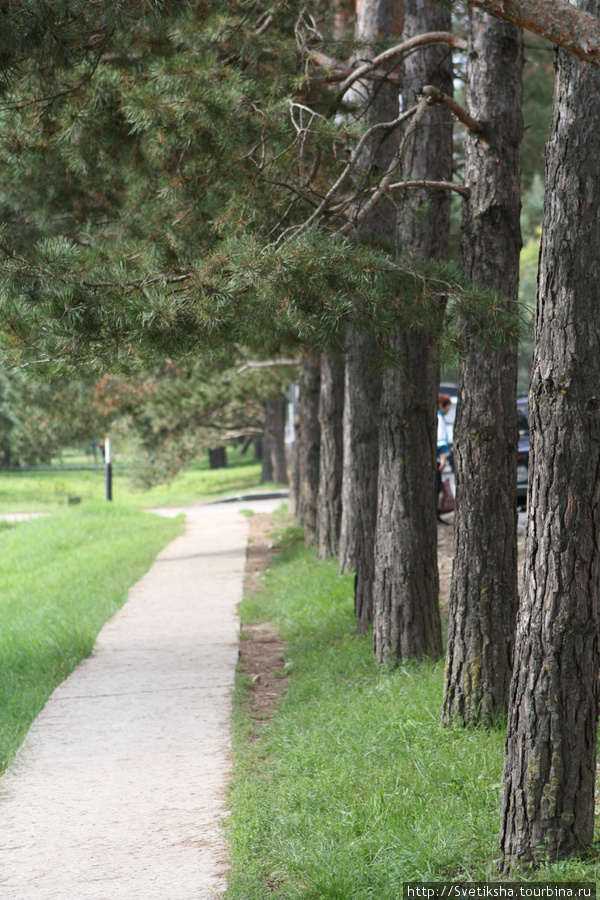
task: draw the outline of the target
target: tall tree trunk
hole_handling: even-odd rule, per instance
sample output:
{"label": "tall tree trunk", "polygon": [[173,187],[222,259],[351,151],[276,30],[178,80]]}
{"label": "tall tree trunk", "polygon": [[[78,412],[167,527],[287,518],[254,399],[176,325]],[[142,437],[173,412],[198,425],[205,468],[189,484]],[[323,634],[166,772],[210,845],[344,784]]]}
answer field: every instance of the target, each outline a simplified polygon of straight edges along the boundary
{"label": "tall tree trunk", "polygon": [[301,428],[299,451],[299,492],[300,503],[297,511],[298,521],[304,528],[305,543],[309,545],[316,542],[317,534],[317,503],[319,486],[320,450],[319,400],[320,394],[320,360],[318,355],[313,354],[304,358],[300,370],[300,383],[299,416]]}
{"label": "tall tree trunk", "polygon": [[436,514],[437,482],[435,478],[437,426],[435,403],[437,391],[437,371],[431,358],[428,335],[414,330],[411,334],[412,346],[402,356],[402,381],[394,374],[394,390],[390,373],[384,377],[381,408],[374,597],[374,649],[378,661],[396,665],[402,659],[428,657],[436,659],[442,655],[442,640],[438,598],[439,582],[437,563]]}
{"label": "tall tree trunk", "polygon": [[[355,590],[355,612],[359,628],[365,631],[372,619],[372,601],[378,458],[379,403],[381,391],[381,377],[373,372],[371,366],[376,348],[371,337],[348,331],[348,358],[345,388],[344,453],[342,536],[340,542],[340,571],[348,571],[356,565]],[[355,33],[357,40],[376,43],[395,34],[400,35],[402,28],[402,0],[358,0]],[[392,84],[380,84],[374,94],[369,84],[360,85],[361,98],[368,103],[367,119],[373,123],[392,120],[398,116],[399,99],[398,88]],[[396,224],[396,205],[386,201],[379,204],[375,211],[368,216],[361,227],[361,233],[394,251]],[[375,169],[386,170],[398,146],[398,134],[392,133],[383,141],[377,140],[366,152],[365,165],[373,164]]]}
{"label": "tall tree trunk", "polygon": [[291,474],[290,481],[290,491],[288,501],[288,508],[289,514],[295,517],[298,522],[299,520],[301,504],[300,489],[300,464],[301,442],[301,429],[299,415],[300,409],[299,404],[296,408],[296,416],[294,430],[294,441],[292,449]]}
{"label": "tall tree trunk", "polygon": [[[600,595],[600,555],[597,550],[600,519],[600,134],[600,71],[562,52],[558,52],[553,119],[547,150],[545,204],[536,321],[535,347],[530,399],[531,444],[528,522],[521,604],[518,620],[506,744],[500,849],[507,864],[562,858],[585,848],[593,839],[599,688],[598,607]],[[598,15],[600,0],[591,0],[580,7]]]}
{"label": "tall tree trunk", "polygon": [[287,484],[288,480],[285,447],[285,422],[286,402],[284,396],[269,398],[265,404],[265,431],[271,463],[271,480],[279,484]]}
{"label": "tall tree trunk", "polygon": [[320,436],[320,474],[318,500],[318,556],[322,559],[337,555],[339,543],[341,518],[343,456],[344,365],[341,360],[322,355],[321,366],[319,412]]}
{"label": "tall tree trunk", "polygon": [[[516,472],[518,437],[516,407],[517,347],[488,353],[472,340],[460,370],[458,407],[454,433],[456,489],[455,550],[451,590],[442,722],[486,723],[506,711],[511,674],[515,625],[518,605]],[[465,181],[471,191],[464,210],[462,255],[464,270],[476,283],[500,290],[510,301],[517,302],[521,240],[520,229],[520,144],[522,132],[521,97],[523,42],[521,29],[493,18],[476,9],[470,11],[467,92],[469,112],[485,127],[485,136],[467,133]]]}
{"label": "tall tree trunk", "polygon": [[355,565],[355,614],[360,630],[365,631],[372,620],[372,592],[374,572],[374,540],[377,511],[377,487],[381,386],[381,376],[370,367],[377,350],[375,343],[370,336],[349,332],[347,340],[346,382],[345,401],[351,408],[344,410],[344,476],[343,493],[344,511],[340,544],[340,571],[348,571]]}
{"label": "tall tree trunk", "polygon": [[347,33],[356,14],[356,0],[334,0],[334,12],[333,35],[336,40],[341,40],[347,36]]}
{"label": "tall tree trunk", "polygon": [[261,484],[268,483],[273,481],[273,470],[270,441],[270,429],[268,424],[269,410],[266,402],[263,407],[264,409],[264,427],[261,447],[262,453]]}
{"label": "tall tree trunk", "polygon": [[[374,647],[377,660],[394,664],[405,657],[441,657],[442,649],[437,558],[436,487],[436,427],[438,375],[430,335],[416,329],[396,333],[389,341],[401,364],[383,376],[379,462],[377,528],[375,546],[374,621]],[[399,233],[403,252],[439,259],[446,257],[449,226],[449,195],[442,191],[410,191],[404,204]],[[421,180],[451,181],[451,122],[447,109],[433,108],[414,138],[409,169],[405,177]],[[445,47],[436,47],[412,55],[405,62],[403,96],[406,109],[425,84],[433,84],[448,94],[452,93],[452,53]],[[404,7],[405,38],[427,31],[450,31],[450,13],[430,0],[406,0]]]}
{"label": "tall tree trunk", "polygon": [[342,486],[342,509],[338,558],[339,570],[340,574],[348,573],[355,567],[357,552],[357,541],[356,537],[358,500],[356,496],[357,477],[354,471],[355,438],[353,432],[353,426],[355,421],[352,379],[352,369],[353,359],[351,347],[351,341],[353,333],[350,329],[347,334],[347,352],[345,368],[343,426],[343,463]]}

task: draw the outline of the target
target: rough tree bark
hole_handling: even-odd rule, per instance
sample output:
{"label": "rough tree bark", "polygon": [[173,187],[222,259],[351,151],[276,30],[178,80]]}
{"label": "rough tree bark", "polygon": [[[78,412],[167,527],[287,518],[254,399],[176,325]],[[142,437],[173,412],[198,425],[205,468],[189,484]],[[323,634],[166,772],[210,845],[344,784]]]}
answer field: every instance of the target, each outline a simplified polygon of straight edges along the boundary
{"label": "rough tree bark", "polygon": [[[436,427],[438,375],[430,335],[415,329],[391,336],[390,343],[400,359],[400,366],[387,372],[383,380],[379,461],[377,527],[375,547],[374,618],[374,647],[377,660],[393,664],[403,658],[428,656],[435,659],[443,655],[438,595],[436,499]],[[404,253],[416,252],[429,259],[446,257],[449,225],[449,192],[413,190],[404,202],[399,234]],[[413,180],[451,181],[451,122],[447,108],[434,108],[414,138],[408,175]],[[403,97],[407,109],[424,85],[431,84],[448,94],[452,94],[452,60],[449,48],[439,45],[416,53],[405,61]],[[405,38],[427,31],[450,31],[450,14],[431,0],[406,0],[404,7]]]}
{"label": "rough tree bark", "polygon": [[[552,860],[573,854],[592,842],[599,697],[598,606],[600,595],[600,338],[600,71],[560,51],[557,60],[553,121],[547,147],[546,190],[536,321],[534,360],[530,397],[531,452],[526,554],[516,640],[514,673],[511,685],[504,774],[500,848],[506,863],[534,864],[547,856]],[[597,16],[600,0],[578,4]]]}
{"label": "rough tree bark", "polygon": [[354,474],[354,455],[356,443],[353,431],[353,426],[355,419],[353,413],[353,391],[350,368],[352,364],[351,338],[354,333],[349,329],[347,340],[347,351],[345,369],[343,425],[343,463],[342,486],[342,509],[338,558],[339,570],[340,574],[347,573],[354,569],[356,562],[357,550],[356,527],[358,500],[355,495],[356,481]]}
{"label": "rough tree bark", "polygon": [[[518,606],[516,476],[518,437],[516,409],[517,347],[488,352],[472,340],[460,369],[458,407],[454,435],[456,489],[455,550],[451,590],[442,721],[472,725],[489,721],[506,710],[511,675],[515,625]],[[476,9],[470,11],[467,87],[468,110],[484,127],[484,134],[466,133],[465,181],[471,192],[464,206],[462,254],[464,270],[476,283],[500,290],[510,301],[517,302],[521,240],[520,227],[520,144],[522,132],[521,95],[523,44],[521,28],[502,22]]]}
{"label": "rough tree bark", "polygon": [[297,410],[294,430],[295,436],[292,452],[290,486],[290,490],[288,502],[288,508],[289,514],[299,520],[301,504],[300,491],[300,458],[301,436],[301,428],[299,418],[299,405],[295,410]]}
{"label": "rough tree bark", "polygon": [[267,414],[265,409],[265,423],[261,445],[261,459],[262,463],[261,472],[261,484],[269,483],[273,481],[273,469],[270,445],[270,439],[266,420]]}
{"label": "rough tree bark", "polygon": [[305,544],[309,545],[315,543],[317,536],[317,505],[319,485],[320,449],[319,401],[320,393],[320,360],[318,355],[311,354],[304,358],[300,368],[300,392],[298,408],[300,428],[298,487],[299,504],[297,510],[298,523],[304,527]]}
{"label": "rough tree bark", "polygon": [[321,367],[319,411],[320,437],[320,467],[318,501],[318,557],[322,559],[336,556],[338,551],[340,532],[342,499],[343,445],[344,369],[343,361],[329,356],[321,356]]}
{"label": "rough tree bark", "polygon": [[265,404],[265,440],[270,462],[271,480],[279,484],[288,484],[288,480],[285,447],[285,421],[286,403],[285,399],[281,396],[268,399]]}
{"label": "rough tree bark", "polygon": [[[355,567],[355,612],[359,628],[365,631],[372,619],[372,600],[378,459],[379,402],[381,391],[381,377],[370,368],[376,349],[373,339],[349,330],[347,337],[348,357],[345,388],[343,508],[340,547],[340,571],[346,572]],[[376,42],[402,32],[402,3],[398,0],[363,0],[357,4],[355,34],[356,40]],[[391,121],[397,117],[399,105],[398,87],[393,84],[380,84],[373,95],[373,85],[359,84],[357,88],[369,106],[367,115],[370,122]],[[385,200],[368,216],[361,227],[361,233],[393,250],[396,227],[396,209],[393,203]],[[370,159],[364,162],[382,170],[387,168],[398,146],[398,134],[391,134],[384,141],[378,142],[369,148]]]}
{"label": "rough tree bark", "polygon": [[[375,343],[370,336],[349,331],[346,366],[346,402],[349,407],[344,409],[344,513],[340,543],[340,571],[350,571],[355,565],[355,614],[359,629],[365,631],[372,620],[372,588],[374,573],[374,540],[377,510],[377,485],[381,384],[381,376],[370,367],[377,350]],[[348,510],[353,510],[354,519],[350,522]]]}

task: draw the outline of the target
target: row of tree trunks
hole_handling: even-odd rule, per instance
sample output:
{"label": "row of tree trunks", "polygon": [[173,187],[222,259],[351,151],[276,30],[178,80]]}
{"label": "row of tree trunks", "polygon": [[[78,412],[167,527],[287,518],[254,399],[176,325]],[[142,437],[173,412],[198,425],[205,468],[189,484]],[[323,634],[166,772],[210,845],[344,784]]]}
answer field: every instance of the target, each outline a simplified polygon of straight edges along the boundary
{"label": "row of tree trunks", "polygon": [[[380,437],[377,526],[375,547],[374,616],[374,647],[378,661],[394,664],[406,657],[441,657],[442,649],[437,552],[436,424],[438,375],[435,362],[433,341],[428,334],[414,329],[394,335],[389,341],[401,364],[384,375],[382,393],[382,421]],[[415,191],[405,200],[398,232],[403,253],[441,259],[447,256],[450,210],[448,191]],[[452,172],[452,126],[447,108],[433,108],[414,138],[409,166],[403,177],[420,180],[451,181]],[[404,65],[403,108],[411,107],[424,85],[431,84],[452,95],[452,53],[446,46],[436,46],[408,57]],[[450,12],[430,0],[406,0],[404,7],[404,38],[428,31],[450,31]]]}
{"label": "row of tree trunks", "polygon": [[[559,52],[554,121],[548,149],[547,184],[530,411],[532,449],[526,557],[511,686],[503,788],[501,850],[507,867],[567,856],[591,842],[593,830],[600,659],[598,630],[600,575],[597,533],[600,521],[600,167],[600,73]],[[460,373],[462,407],[457,424],[457,551],[453,580],[443,721],[488,722],[504,708],[513,637],[516,597],[514,470],[516,451],[515,362],[512,350],[483,354],[473,343]],[[378,660],[391,663],[410,657],[441,655],[435,550],[435,418],[437,381],[430,336],[414,331],[391,339],[402,365],[385,376],[381,398],[375,584],[374,641]],[[474,12],[470,25],[469,100],[472,114],[485,125],[485,135],[467,140],[467,176],[471,193],[465,219],[463,258],[468,273],[480,283],[499,287],[510,303],[515,297],[518,248],[518,156],[521,131],[519,78],[523,49],[519,32]],[[443,258],[448,198],[410,194],[420,213],[401,223],[403,250]],[[415,143],[411,177],[449,181],[449,170],[436,167],[451,156],[442,149],[450,125],[433,116]],[[406,66],[405,104],[425,82],[451,92],[442,49],[414,55]],[[344,484],[344,499],[351,497],[342,530],[342,569],[359,562],[356,491],[348,479]],[[405,33],[449,28],[444,13],[412,0],[405,6]],[[355,465],[357,444],[353,441],[355,390],[347,387],[345,434],[347,475]],[[597,16],[599,0],[578,4]],[[352,384],[352,353],[346,383]]]}
{"label": "row of tree trunks", "polygon": [[[515,624],[518,606],[516,476],[518,433],[516,413],[517,347],[487,352],[472,338],[460,369],[459,386],[460,403],[454,428],[454,452],[456,487],[455,549],[451,589],[442,722],[487,723],[506,712],[511,674]],[[484,127],[484,134],[467,133],[465,144],[465,180],[471,192],[463,207],[462,267],[474,282],[500,291],[509,301],[518,302],[520,238],[520,144],[522,132],[521,95],[523,48],[522,30],[474,9],[470,10],[467,82],[468,111]]]}
{"label": "row of tree trunks", "polygon": [[[525,563],[516,638],[514,671],[511,687],[503,783],[501,847],[507,866],[516,861],[523,864],[568,856],[590,844],[593,838],[600,665],[598,634],[600,586],[599,530],[600,526],[600,128],[600,71],[560,51],[557,58],[553,121],[547,147],[546,186],[530,402],[531,458]],[[600,14],[599,0],[590,0],[576,4],[594,15]]]}

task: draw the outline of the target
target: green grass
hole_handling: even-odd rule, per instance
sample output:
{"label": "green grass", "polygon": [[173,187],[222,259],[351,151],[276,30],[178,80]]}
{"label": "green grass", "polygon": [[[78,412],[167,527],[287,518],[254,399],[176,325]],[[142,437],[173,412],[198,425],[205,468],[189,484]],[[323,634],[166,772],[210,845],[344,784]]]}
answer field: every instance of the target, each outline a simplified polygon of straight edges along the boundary
{"label": "green grass", "polygon": [[104,623],[125,601],[129,587],[147,571],[159,551],[183,529],[183,519],[169,519],[114,505],[92,503],[70,508],[54,515],[9,526],[4,522],[0,534],[0,771],[4,771],[53,689],[91,652],[96,636]]}
{"label": "green grass", "polygon": [[[502,729],[443,728],[439,723],[444,663],[412,663],[387,672],[373,663],[371,636],[356,635],[353,618],[351,578],[338,576],[335,562],[315,563],[314,554],[291,541],[293,529],[287,535],[288,547],[264,577],[265,592],[241,604],[241,620],[273,622],[288,642],[287,658],[290,677],[283,702],[270,723],[254,741],[246,712],[248,687],[241,676],[236,689],[234,739],[235,776],[230,795],[229,837],[233,866],[227,900],[263,900],[275,896],[307,900],[398,899],[405,880],[501,881],[496,865],[504,736]],[[536,881],[596,881],[600,873],[598,863],[574,860],[546,867],[530,877]]]}
{"label": "green grass", "polygon": [[[133,487],[131,479],[132,467],[121,470],[117,467],[113,472],[113,499],[120,504],[140,508],[159,506],[185,506],[204,500],[216,499],[239,491],[269,489],[274,485],[260,485],[261,464],[253,459],[250,451],[242,457],[238,448],[228,448],[228,467],[211,471],[205,454],[169,484],[139,491]],[[53,510],[67,504],[68,498],[79,497],[84,501],[103,500],[105,496],[105,472],[103,466],[96,471],[0,472],[0,512],[39,511]],[[72,464],[74,458],[65,453],[64,464]]]}

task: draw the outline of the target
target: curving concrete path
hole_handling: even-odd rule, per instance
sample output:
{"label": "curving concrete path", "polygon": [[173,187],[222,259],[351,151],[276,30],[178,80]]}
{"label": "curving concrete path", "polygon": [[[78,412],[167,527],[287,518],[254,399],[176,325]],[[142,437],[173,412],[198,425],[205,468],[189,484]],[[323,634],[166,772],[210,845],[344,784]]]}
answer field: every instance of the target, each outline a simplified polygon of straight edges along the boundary
{"label": "curving concrete path", "polygon": [[240,510],[272,511],[282,501],[273,499],[163,511],[166,515],[187,514],[187,529],[158,556],[149,573],[131,589],[127,604],[104,626],[91,656],[56,690],[35,723],[14,764],[0,780],[0,899],[9,900],[204,900],[216,897],[226,886],[227,863],[222,823],[225,813],[224,796],[229,770],[231,692],[237,660],[238,621],[235,607],[242,596],[248,525]]}

